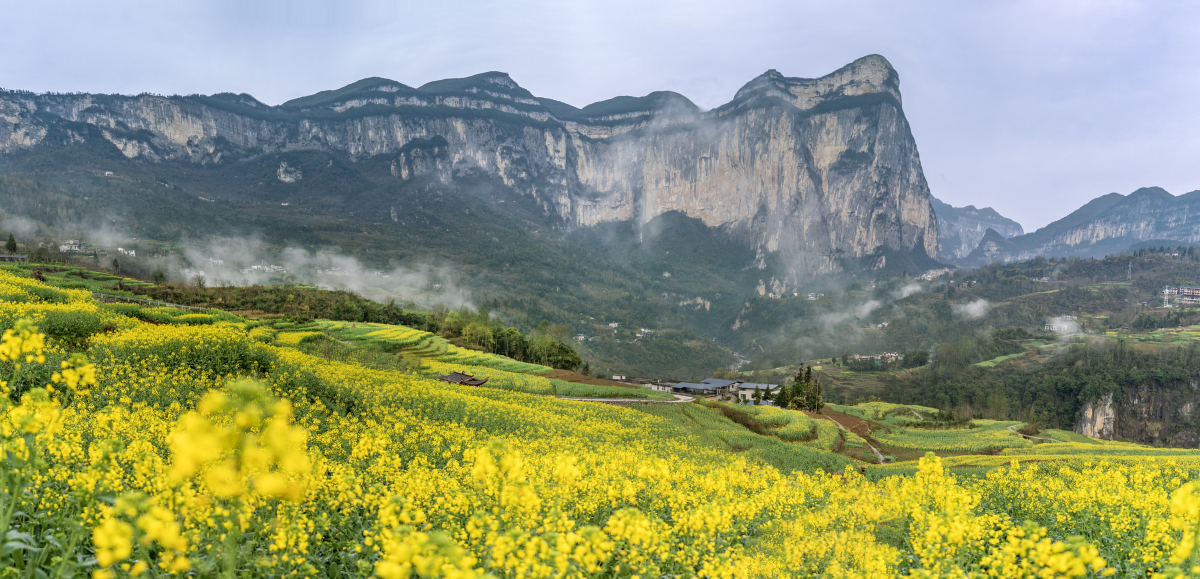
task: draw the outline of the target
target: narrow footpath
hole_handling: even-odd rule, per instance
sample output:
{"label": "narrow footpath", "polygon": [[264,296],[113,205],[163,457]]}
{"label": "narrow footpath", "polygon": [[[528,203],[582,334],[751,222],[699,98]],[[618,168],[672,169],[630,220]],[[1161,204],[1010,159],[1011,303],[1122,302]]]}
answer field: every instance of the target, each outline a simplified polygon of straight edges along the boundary
{"label": "narrow footpath", "polygon": [[[880,465],[886,462],[884,455],[865,438],[860,436],[877,457]],[[829,416],[822,414],[821,415],[832,422],[844,431],[853,432],[846,428],[836,420]]]}
{"label": "narrow footpath", "polygon": [[1018,425],[1010,425],[1007,429],[1025,438],[1030,439],[1037,440],[1041,440],[1053,443],[1064,442],[1058,440],[1032,436],[1023,434],[1015,430]]}

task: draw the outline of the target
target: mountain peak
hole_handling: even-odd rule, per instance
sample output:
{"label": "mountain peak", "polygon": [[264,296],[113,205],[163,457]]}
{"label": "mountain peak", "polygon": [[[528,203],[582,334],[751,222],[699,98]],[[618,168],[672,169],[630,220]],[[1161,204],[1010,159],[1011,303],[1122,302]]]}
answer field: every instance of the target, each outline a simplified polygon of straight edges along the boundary
{"label": "mountain peak", "polygon": [[898,75],[887,59],[879,55],[873,54],[855,60],[831,73],[815,79],[785,76],[775,69],[769,69],[743,86],[736,94],[732,104],[764,98],[782,99],[802,110],[810,110],[826,102],[841,98],[877,94],[893,97],[896,103],[900,104],[899,79]]}
{"label": "mountain peak", "polygon": [[414,92],[413,88],[393,80],[380,77],[368,77],[337,89],[322,91],[311,95],[290,100],[279,106],[283,108],[307,108],[330,104],[366,94],[383,93]]}
{"label": "mountain peak", "polygon": [[1169,199],[1173,199],[1175,197],[1170,193],[1161,187],[1153,186],[1140,188],[1129,194],[1127,198],[1131,199],[1138,198]]}
{"label": "mountain peak", "polygon": [[699,112],[699,107],[682,94],[670,91],[655,91],[642,97],[620,96],[587,105],[579,111],[580,116],[592,119],[602,119],[617,116],[632,116],[651,115],[664,112],[674,112],[688,114]]}
{"label": "mountain peak", "polygon": [[433,81],[420,86],[417,90],[421,92],[436,94],[441,94],[463,92],[475,92],[486,90],[531,99],[535,98],[529,91],[523,88],[512,79],[508,73],[496,71],[490,71],[470,76]]}

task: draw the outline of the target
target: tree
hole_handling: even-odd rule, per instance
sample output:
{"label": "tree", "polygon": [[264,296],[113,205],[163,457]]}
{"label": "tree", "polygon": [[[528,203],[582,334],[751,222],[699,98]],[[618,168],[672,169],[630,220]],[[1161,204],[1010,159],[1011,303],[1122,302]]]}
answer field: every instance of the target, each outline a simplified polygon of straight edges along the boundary
{"label": "tree", "polygon": [[487,351],[493,350],[495,343],[492,330],[486,325],[479,322],[475,322],[466,327],[463,331],[462,337],[466,342],[480,347]]}
{"label": "tree", "polygon": [[5,245],[5,250],[10,253],[15,253],[18,249],[17,243],[13,234],[10,232],[8,236],[7,241]]}
{"label": "tree", "polygon": [[904,353],[903,367],[908,368],[912,368],[927,365],[929,356],[928,351],[924,350],[913,350]]}
{"label": "tree", "polygon": [[582,362],[581,356],[568,345],[547,334],[540,334],[529,341],[529,355],[530,361],[557,369],[571,369],[579,367]]}
{"label": "tree", "polygon": [[789,408],[794,397],[793,388],[792,388],[785,384],[779,390],[774,399],[775,404],[781,408]]}
{"label": "tree", "polygon": [[814,379],[812,375],[812,367],[798,369],[793,382],[789,389],[789,395],[788,406],[811,412],[819,412],[824,405],[823,396],[823,388],[819,378]]}

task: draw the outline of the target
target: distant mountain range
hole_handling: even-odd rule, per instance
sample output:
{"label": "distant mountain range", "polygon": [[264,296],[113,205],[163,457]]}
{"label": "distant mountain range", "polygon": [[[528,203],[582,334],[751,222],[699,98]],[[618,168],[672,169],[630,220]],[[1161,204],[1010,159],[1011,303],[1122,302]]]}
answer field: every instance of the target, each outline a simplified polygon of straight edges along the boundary
{"label": "distant mountain range", "polygon": [[965,258],[977,247],[987,231],[991,229],[1004,238],[1019,236],[1024,233],[1022,226],[1018,223],[1002,216],[989,206],[978,210],[972,204],[962,208],[955,208],[931,196],[931,203],[938,220],[939,260],[948,263],[955,263]]}
{"label": "distant mountain range", "polygon": [[1096,198],[1070,214],[1032,233],[1013,236],[1003,229],[991,228],[984,234],[976,248],[964,257],[953,260],[958,266],[971,267],[998,262],[1022,261],[1036,257],[1100,257],[1142,246],[1200,244],[1200,190],[1176,196],[1158,187],[1140,188],[1129,195],[1112,193]]}

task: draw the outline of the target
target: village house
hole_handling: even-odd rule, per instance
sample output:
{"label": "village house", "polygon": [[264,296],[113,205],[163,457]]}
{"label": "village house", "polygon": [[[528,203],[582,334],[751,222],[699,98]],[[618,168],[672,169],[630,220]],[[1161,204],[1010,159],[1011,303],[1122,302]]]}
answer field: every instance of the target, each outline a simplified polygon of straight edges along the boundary
{"label": "village house", "polygon": [[744,382],[736,386],[738,400],[745,402],[752,402],[754,398],[756,390],[760,392],[763,397],[769,394],[773,395],[780,389],[778,384]]}
{"label": "village house", "polygon": [[1182,286],[1177,288],[1177,303],[1182,303],[1191,304],[1200,303],[1200,286]]}

